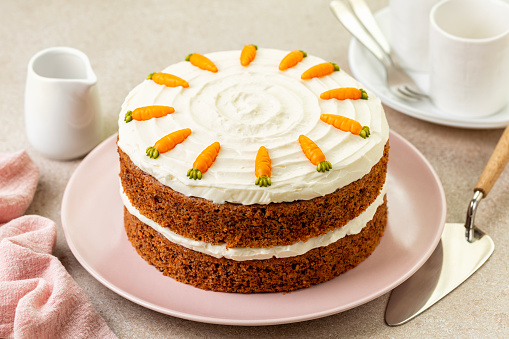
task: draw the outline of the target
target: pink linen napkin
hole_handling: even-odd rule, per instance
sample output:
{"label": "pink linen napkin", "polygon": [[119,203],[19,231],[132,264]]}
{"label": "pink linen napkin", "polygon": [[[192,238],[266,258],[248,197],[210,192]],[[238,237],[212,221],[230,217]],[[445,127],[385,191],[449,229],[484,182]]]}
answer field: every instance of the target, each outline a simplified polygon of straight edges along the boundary
{"label": "pink linen napkin", "polygon": [[[71,277],[57,258],[51,255],[56,241],[56,223],[46,218],[34,215],[21,217],[32,200],[38,180],[38,169],[25,152],[21,151],[10,155],[0,154],[0,338],[117,338],[95,310],[82,290]],[[10,221],[2,225],[6,221]]]}

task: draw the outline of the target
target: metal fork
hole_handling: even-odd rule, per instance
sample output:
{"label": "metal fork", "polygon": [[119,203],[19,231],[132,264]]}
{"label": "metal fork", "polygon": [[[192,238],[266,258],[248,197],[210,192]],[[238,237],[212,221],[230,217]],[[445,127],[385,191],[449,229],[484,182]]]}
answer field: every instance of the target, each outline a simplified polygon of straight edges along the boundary
{"label": "metal fork", "polygon": [[[386,77],[387,85],[393,94],[403,99],[415,101],[427,98],[429,97],[422,92],[409,75],[398,65],[394,61],[391,57],[390,50],[390,46],[380,30],[369,9],[363,0],[349,0],[356,14],[355,15],[348,9],[344,3],[339,0],[334,0],[330,2],[330,8],[336,17],[344,27],[382,63],[386,70]],[[375,39],[379,40],[378,43]]]}

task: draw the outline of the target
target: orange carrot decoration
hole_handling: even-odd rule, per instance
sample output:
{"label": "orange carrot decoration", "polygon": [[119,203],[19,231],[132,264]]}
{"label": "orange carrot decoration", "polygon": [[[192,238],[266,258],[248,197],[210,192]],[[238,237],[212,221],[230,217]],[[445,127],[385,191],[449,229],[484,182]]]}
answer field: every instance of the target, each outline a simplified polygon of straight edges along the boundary
{"label": "orange carrot decoration", "polygon": [[128,111],[125,115],[125,122],[127,123],[133,120],[141,121],[145,121],[154,118],[159,118],[175,112],[174,108],[169,106],[159,106],[155,105],[153,106],[149,106],[136,108],[134,111]]}
{"label": "orange carrot decoration", "polygon": [[307,70],[301,75],[301,79],[304,80],[308,80],[313,78],[322,77],[332,74],[334,71],[338,71],[340,70],[338,65],[334,63],[330,62],[326,62],[326,63],[319,64],[312,67]]}
{"label": "orange carrot decoration", "polygon": [[279,66],[279,71],[284,71],[295,66],[300,62],[304,59],[303,58],[307,57],[307,53],[303,51],[299,50],[294,50],[285,56],[282,60]]}
{"label": "orange carrot decoration", "polygon": [[201,69],[213,72],[214,73],[218,72],[218,70],[214,63],[209,59],[206,57],[200,54],[196,53],[191,53],[184,59],[187,61],[191,62],[191,64]]}
{"label": "orange carrot decoration", "polygon": [[181,86],[184,88],[188,88],[189,86],[188,82],[182,79],[181,78],[171,74],[159,72],[155,72],[148,75],[147,80],[153,80],[155,83],[169,87],[176,87]]}
{"label": "orange carrot decoration", "polygon": [[215,142],[209,146],[202,151],[193,164],[193,168],[187,172],[187,176],[191,179],[197,180],[201,180],[204,173],[208,170],[215,160],[219,152],[220,148],[220,142]]}
{"label": "orange carrot decoration", "polygon": [[332,167],[331,163],[326,160],[325,156],[318,146],[310,139],[303,135],[299,135],[299,142],[303,152],[313,165],[317,165],[317,172],[324,172],[329,171]]}
{"label": "orange carrot decoration", "polygon": [[255,174],[257,178],[254,184],[262,187],[271,186],[271,160],[268,153],[267,149],[263,146],[261,146],[258,151],[255,162]]}
{"label": "orange carrot decoration", "polygon": [[242,66],[246,67],[255,59],[258,47],[255,45],[250,44],[245,46],[244,47],[241,53],[240,59],[241,63]]}
{"label": "orange carrot decoration", "polygon": [[356,100],[360,99],[367,100],[368,96],[366,92],[362,89],[352,88],[337,88],[322,93],[320,96],[321,99],[326,100],[332,99],[343,100],[351,99],[352,100]]}
{"label": "orange carrot decoration", "polygon": [[191,129],[187,128],[186,129],[178,130],[167,135],[158,140],[153,147],[148,147],[146,151],[147,156],[151,158],[156,159],[162,153],[168,152],[174,148],[178,144],[182,143],[191,133]]}
{"label": "orange carrot decoration", "polygon": [[336,128],[346,132],[350,132],[355,135],[358,135],[364,139],[370,136],[370,131],[368,126],[363,126],[358,122],[352,119],[343,116],[330,114],[321,114],[320,119],[324,122],[333,126]]}

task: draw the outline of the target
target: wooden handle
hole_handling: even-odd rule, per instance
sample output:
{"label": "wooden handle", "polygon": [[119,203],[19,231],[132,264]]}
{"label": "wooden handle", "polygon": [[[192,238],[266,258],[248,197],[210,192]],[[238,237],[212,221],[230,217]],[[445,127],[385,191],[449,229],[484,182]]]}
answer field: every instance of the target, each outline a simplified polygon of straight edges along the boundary
{"label": "wooden handle", "polygon": [[504,169],[506,165],[509,161],[509,125],[505,130],[497,144],[475,187],[475,190],[480,190],[483,194],[485,198],[499,177],[501,173]]}

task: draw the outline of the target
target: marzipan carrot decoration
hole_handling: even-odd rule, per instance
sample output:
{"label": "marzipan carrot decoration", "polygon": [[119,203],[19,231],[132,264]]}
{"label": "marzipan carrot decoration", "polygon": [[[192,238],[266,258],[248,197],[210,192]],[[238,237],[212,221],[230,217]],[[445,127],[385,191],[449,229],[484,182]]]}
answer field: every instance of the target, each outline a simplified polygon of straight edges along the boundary
{"label": "marzipan carrot decoration", "polygon": [[349,132],[355,135],[358,135],[364,139],[370,136],[370,130],[368,126],[361,126],[361,124],[355,120],[342,116],[338,115],[328,114],[321,114],[320,119],[324,122],[333,126],[336,128],[346,132]]}
{"label": "marzipan carrot decoration", "polygon": [[245,46],[244,47],[241,53],[240,60],[242,66],[246,67],[255,59],[258,47],[255,45],[250,44]]}
{"label": "marzipan carrot decoration", "polygon": [[159,118],[175,112],[174,108],[169,106],[159,106],[155,105],[153,106],[149,106],[136,108],[134,111],[128,111],[125,115],[125,122],[127,123],[133,120],[141,121],[145,121],[154,118]]}
{"label": "marzipan carrot decoration", "polygon": [[317,166],[317,172],[324,172],[329,171],[332,167],[331,163],[326,160],[325,156],[318,146],[310,139],[303,135],[299,135],[299,142],[303,152],[308,159],[309,159],[312,164]]}
{"label": "marzipan carrot decoration", "polygon": [[282,60],[279,66],[279,71],[284,71],[295,66],[300,62],[304,59],[303,58],[307,57],[307,53],[303,51],[299,50],[294,50],[285,56]]}
{"label": "marzipan carrot decoration", "polygon": [[301,75],[301,79],[304,80],[308,80],[313,78],[322,77],[332,74],[334,71],[338,71],[340,70],[338,65],[334,63],[330,62],[324,62],[326,63],[319,64],[312,67],[307,70]]}
{"label": "marzipan carrot decoration", "polygon": [[171,74],[160,72],[155,72],[148,75],[147,80],[153,80],[155,83],[169,87],[176,87],[181,86],[184,88],[188,88],[189,86],[188,82],[182,79],[181,78]]}
{"label": "marzipan carrot decoration", "polygon": [[271,160],[268,153],[267,149],[263,146],[261,146],[258,151],[255,162],[255,174],[257,178],[254,184],[262,187],[271,186]]}
{"label": "marzipan carrot decoration", "polygon": [[167,135],[157,141],[153,147],[148,147],[146,151],[147,156],[151,158],[156,159],[162,153],[168,152],[174,148],[178,144],[182,143],[191,133],[191,129],[187,128],[186,129],[178,130]]}
{"label": "marzipan carrot decoration", "polygon": [[326,100],[332,99],[343,100],[351,99],[352,100],[356,100],[360,99],[367,100],[368,96],[366,92],[362,89],[352,88],[337,88],[322,93],[320,96],[321,99]]}
{"label": "marzipan carrot decoration", "polygon": [[211,60],[204,56],[200,54],[196,53],[191,53],[184,59],[187,61],[191,62],[191,64],[201,69],[213,72],[214,73],[218,72],[218,70],[216,66]]}
{"label": "marzipan carrot decoration", "polygon": [[201,180],[204,173],[208,170],[215,160],[219,152],[220,148],[220,142],[215,142],[209,146],[202,151],[193,164],[193,168],[187,172],[187,176],[191,179],[197,180]]}

